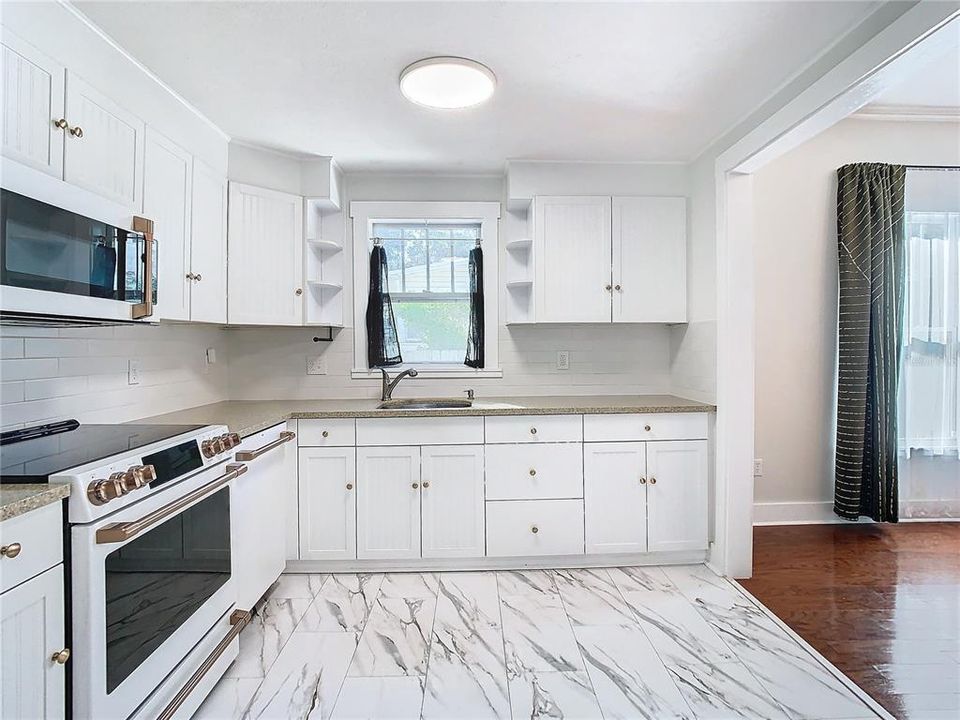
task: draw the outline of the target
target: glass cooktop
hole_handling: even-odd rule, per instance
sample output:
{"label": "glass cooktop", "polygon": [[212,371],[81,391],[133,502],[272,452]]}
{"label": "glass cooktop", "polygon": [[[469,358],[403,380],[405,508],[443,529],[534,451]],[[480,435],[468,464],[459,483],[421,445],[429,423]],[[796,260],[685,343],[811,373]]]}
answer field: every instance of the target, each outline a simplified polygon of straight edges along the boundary
{"label": "glass cooktop", "polygon": [[17,440],[15,432],[29,434],[27,430],[4,433],[0,450],[0,483],[24,483],[47,482],[49,477],[88,463],[124,454],[141,447],[202,428],[202,425],[81,424],[62,432]]}

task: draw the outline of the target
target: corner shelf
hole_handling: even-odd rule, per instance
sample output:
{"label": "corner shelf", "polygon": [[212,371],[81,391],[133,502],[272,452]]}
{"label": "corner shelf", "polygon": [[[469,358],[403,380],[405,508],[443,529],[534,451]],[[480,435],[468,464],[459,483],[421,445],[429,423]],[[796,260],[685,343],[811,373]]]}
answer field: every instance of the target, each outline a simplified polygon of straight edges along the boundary
{"label": "corner shelf", "polygon": [[530,250],[532,246],[532,240],[527,238],[522,238],[509,241],[504,245],[508,251],[514,251],[521,252]]}
{"label": "corner shelf", "polygon": [[510,289],[528,289],[532,287],[534,281],[527,279],[522,279],[518,280],[506,281],[506,287]]}
{"label": "corner shelf", "polygon": [[326,281],[308,280],[308,286],[322,290],[342,290],[343,286],[342,283],[339,283]]}
{"label": "corner shelf", "polygon": [[333,241],[308,239],[307,244],[316,250],[322,252],[328,252],[333,253],[343,251],[343,246]]}

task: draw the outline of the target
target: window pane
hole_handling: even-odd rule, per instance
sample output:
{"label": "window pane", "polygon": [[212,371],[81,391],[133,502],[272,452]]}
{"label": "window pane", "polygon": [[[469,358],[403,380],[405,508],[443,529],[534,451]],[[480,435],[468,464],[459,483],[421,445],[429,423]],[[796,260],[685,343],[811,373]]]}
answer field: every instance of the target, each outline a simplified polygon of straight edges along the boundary
{"label": "window pane", "polygon": [[471,241],[466,242],[455,242],[453,250],[454,256],[453,260],[454,278],[454,286],[453,291],[459,293],[470,293],[469,283],[468,260],[470,250],[475,246],[475,242]]}
{"label": "window pane", "polygon": [[427,256],[426,241],[421,239],[406,239],[404,245],[405,293],[419,293],[427,290],[427,277],[426,270]]}
{"label": "window pane", "polygon": [[451,245],[450,241],[430,240],[430,291],[434,293],[452,293],[451,262]]}
{"label": "window pane", "polygon": [[393,304],[404,363],[462,363],[465,357],[469,315],[469,301],[465,299],[460,300],[432,301],[394,299]]}

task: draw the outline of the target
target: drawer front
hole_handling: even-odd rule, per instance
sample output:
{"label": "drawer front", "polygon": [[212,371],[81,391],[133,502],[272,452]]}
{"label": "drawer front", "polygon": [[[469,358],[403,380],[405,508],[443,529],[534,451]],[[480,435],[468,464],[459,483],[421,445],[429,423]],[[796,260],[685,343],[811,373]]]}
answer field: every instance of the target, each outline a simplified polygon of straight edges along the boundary
{"label": "drawer front", "polygon": [[583,455],[581,442],[539,445],[517,444],[489,445],[486,452],[486,500],[546,499],[557,498],[583,498]]}
{"label": "drawer front", "polygon": [[435,445],[483,444],[483,417],[428,417],[424,418],[360,418],[356,420],[356,441],[358,446]]}
{"label": "drawer front", "polygon": [[578,442],[582,440],[582,415],[549,415],[547,416],[502,416],[486,417],[486,443],[531,443]]}
{"label": "drawer front", "polygon": [[583,500],[533,500],[529,501],[495,501],[486,503],[487,535],[487,555],[491,557],[512,557],[550,555],[576,555],[584,553]]}
{"label": "drawer front", "polygon": [[334,447],[348,447],[356,445],[356,420],[352,418],[331,418],[327,419],[302,419],[298,421],[298,442],[301,447],[321,447],[325,446]]}
{"label": "drawer front", "polygon": [[621,442],[625,441],[707,439],[707,413],[664,413],[662,414],[634,414],[588,415],[584,416],[584,441],[602,441]]}
{"label": "drawer front", "polygon": [[16,557],[0,556],[0,592],[4,592],[28,579],[37,575],[62,562],[63,556],[62,525],[63,521],[61,500],[44,507],[4,521],[0,525],[0,544],[9,549],[11,545],[19,544],[20,550]]}

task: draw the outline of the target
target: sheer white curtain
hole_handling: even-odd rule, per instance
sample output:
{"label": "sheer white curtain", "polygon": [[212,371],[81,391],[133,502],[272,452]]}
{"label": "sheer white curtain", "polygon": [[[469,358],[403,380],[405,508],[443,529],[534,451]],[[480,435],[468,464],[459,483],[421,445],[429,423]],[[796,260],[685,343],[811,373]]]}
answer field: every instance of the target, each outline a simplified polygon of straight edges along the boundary
{"label": "sheer white curtain", "polygon": [[[898,408],[902,501],[951,502],[940,506],[944,514],[954,514],[960,495],[960,170],[918,170],[907,172],[907,213],[906,280],[903,347]],[[904,516],[938,513],[912,512],[908,509]]]}

